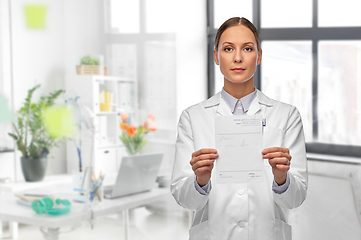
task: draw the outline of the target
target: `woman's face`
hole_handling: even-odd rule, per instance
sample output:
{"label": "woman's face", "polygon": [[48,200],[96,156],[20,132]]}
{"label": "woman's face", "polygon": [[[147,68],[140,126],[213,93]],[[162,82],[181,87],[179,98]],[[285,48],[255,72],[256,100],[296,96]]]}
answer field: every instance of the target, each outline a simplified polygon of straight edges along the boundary
{"label": "woman's face", "polygon": [[227,29],[223,32],[220,38],[218,49],[218,51],[214,50],[214,59],[217,65],[219,65],[222,73],[225,79],[233,83],[244,83],[250,80],[253,80],[253,77],[256,70],[257,65],[259,65],[261,61],[262,51],[257,51],[257,44],[253,32],[248,28],[242,25],[237,25],[239,26],[234,26]]}

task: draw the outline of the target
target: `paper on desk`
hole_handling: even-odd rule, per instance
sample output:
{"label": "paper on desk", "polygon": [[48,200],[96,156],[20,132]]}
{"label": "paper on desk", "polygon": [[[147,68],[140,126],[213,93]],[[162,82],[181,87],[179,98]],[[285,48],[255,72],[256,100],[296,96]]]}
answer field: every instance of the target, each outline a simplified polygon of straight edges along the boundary
{"label": "paper on desk", "polygon": [[240,115],[236,116],[220,116],[215,119],[216,146],[219,156],[216,162],[217,183],[223,184],[232,183],[238,183],[257,182],[262,179],[263,173],[262,144],[262,118],[258,115]]}

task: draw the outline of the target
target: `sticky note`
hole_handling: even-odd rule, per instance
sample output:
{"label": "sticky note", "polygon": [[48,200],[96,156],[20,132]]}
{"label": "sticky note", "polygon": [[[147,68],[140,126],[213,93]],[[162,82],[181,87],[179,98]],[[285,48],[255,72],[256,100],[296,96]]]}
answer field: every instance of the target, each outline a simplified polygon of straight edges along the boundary
{"label": "sticky note", "polygon": [[51,107],[45,110],[44,113],[44,117],[43,119],[46,125],[46,129],[50,137],[54,138],[63,137],[70,137],[74,135],[76,127],[75,128],[74,116],[73,111],[65,106],[59,106],[55,107]]}
{"label": "sticky note", "polygon": [[28,29],[45,29],[46,15],[47,8],[46,6],[38,5],[26,5],[25,7],[25,11],[26,25]]}

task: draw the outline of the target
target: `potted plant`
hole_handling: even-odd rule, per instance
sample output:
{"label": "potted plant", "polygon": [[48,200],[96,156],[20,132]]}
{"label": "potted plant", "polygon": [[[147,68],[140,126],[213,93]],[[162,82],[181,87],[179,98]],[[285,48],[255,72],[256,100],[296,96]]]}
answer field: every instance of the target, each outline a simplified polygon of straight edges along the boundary
{"label": "potted plant", "polygon": [[54,105],[54,100],[61,94],[65,92],[64,90],[55,91],[46,96],[41,96],[39,103],[32,103],[31,101],[34,91],[40,87],[40,85],[38,85],[28,91],[28,94],[23,105],[18,112],[18,117],[16,123],[13,123],[14,133],[8,133],[15,141],[18,149],[22,154],[21,161],[21,165],[25,180],[30,182],[37,181],[41,181],[44,177],[47,164],[47,156],[51,147],[58,146],[57,144],[60,138],[51,137],[46,130],[46,123],[43,118],[44,112],[50,106]]}
{"label": "potted plant", "polygon": [[[87,55],[83,57],[82,56],[80,63],[80,65],[76,66],[76,70],[78,75],[99,75],[99,66],[102,62],[97,58]],[[104,67],[104,75],[107,75],[107,67]]]}

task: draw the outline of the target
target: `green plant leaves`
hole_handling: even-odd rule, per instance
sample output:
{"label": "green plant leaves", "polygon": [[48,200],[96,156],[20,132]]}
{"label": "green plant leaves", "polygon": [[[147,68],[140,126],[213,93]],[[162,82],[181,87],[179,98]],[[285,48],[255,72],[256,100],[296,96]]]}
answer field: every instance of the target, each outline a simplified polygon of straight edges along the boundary
{"label": "green plant leaves", "polygon": [[81,57],[81,65],[99,65],[99,60],[98,58],[94,58],[88,55],[86,57],[85,55],[82,59]]}
{"label": "green plant leaves", "polygon": [[146,143],[146,140],[144,140],[145,135],[143,134],[146,134],[141,131],[137,131],[137,133],[132,137],[127,134],[123,131],[121,136],[120,137],[121,140],[126,148],[127,152],[131,155],[134,155],[138,153],[143,147]]}
{"label": "green plant leaves", "polygon": [[38,85],[28,91],[28,95],[26,96],[24,104],[17,113],[18,113],[18,117],[16,122],[13,125],[16,134],[10,133],[8,134],[16,141],[17,147],[22,153],[22,157],[27,158],[38,158],[41,156],[45,149],[49,149],[54,146],[58,146],[56,144],[58,139],[50,137],[46,130],[46,124],[43,119],[45,109],[53,105],[57,97],[61,94],[65,92],[64,90],[58,90],[53,92],[46,96],[41,96],[39,103],[32,103],[31,101],[34,91],[41,87]]}

